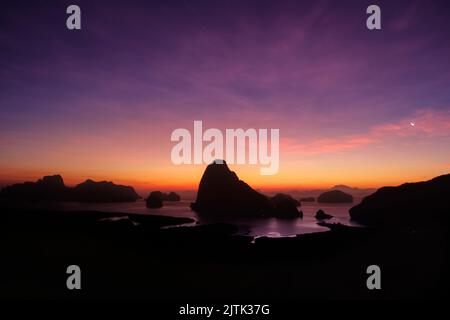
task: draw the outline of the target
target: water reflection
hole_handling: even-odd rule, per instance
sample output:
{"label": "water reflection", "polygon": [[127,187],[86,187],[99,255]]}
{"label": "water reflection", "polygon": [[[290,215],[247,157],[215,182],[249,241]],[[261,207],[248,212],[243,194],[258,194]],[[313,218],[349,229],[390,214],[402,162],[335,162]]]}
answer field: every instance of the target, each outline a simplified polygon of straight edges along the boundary
{"label": "water reflection", "polygon": [[189,208],[190,201],[184,200],[177,202],[165,202],[164,208],[154,209],[147,208],[144,200],[139,200],[131,203],[79,203],[73,202],[51,203],[36,203],[30,204],[30,209],[48,209],[64,211],[79,210],[90,210],[110,212],[118,212],[144,214],[153,214],[180,217],[188,217],[193,218],[200,223],[209,223],[222,222],[233,223],[239,227],[239,232],[243,234],[249,234],[255,236],[265,236],[276,237],[327,231],[327,228],[317,225],[317,221],[314,217],[317,211],[321,209],[334,216],[329,222],[338,222],[346,225],[359,226],[350,220],[348,210],[355,204],[322,204],[307,202],[302,204],[301,209],[304,215],[302,219],[251,218],[242,218],[232,217],[228,218],[200,217]]}

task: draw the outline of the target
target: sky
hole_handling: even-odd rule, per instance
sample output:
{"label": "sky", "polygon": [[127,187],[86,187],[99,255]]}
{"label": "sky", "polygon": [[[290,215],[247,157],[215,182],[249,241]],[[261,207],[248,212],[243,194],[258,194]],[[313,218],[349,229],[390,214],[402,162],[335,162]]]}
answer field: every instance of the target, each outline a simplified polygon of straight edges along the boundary
{"label": "sky", "polygon": [[[171,160],[171,132],[179,127],[193,130],[193,120],[202,120],[204,128],[280,128],[280,169],[277,175],[260,176],[260,165],[230,165],[240,178],[257,188],[314,188],[345,184],[357,187],[378,187],[428,179],[450,172],[450,5],[445,1],[348,1],[220,0],[198,1],[16,1],[3,1],[0,16],[0,184],[33,180],[49,174],[61,174],[69,186],[90,178],[132,185],[139,189],[196,189],[206,165],[174,165]],[[382,30],[366,29],[366,7],[371,4],[380,5]],[[81,30],[66,29],[66,7],[75,3],[81,7]]]}

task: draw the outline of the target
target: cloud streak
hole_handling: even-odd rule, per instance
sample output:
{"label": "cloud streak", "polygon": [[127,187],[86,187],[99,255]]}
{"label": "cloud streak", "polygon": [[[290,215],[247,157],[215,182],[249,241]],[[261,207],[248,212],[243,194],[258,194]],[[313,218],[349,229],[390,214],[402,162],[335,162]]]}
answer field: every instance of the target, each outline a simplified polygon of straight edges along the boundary
{"label": "cloud streak", "polygon": [[338,138],[332,138],[316,139],[306,143],[302,143],[295,139],[289,138],[282,140],[282,150],[289,155],[311,155],[340,153],[352,150],[356,150],[370,145],[388,143],[398,139],[426,139],[431,140],[437,137],[450,137],[450,111],[421,110],[412,115],[394,123],[388,123],[374,126],[364,134],[342,136]]}

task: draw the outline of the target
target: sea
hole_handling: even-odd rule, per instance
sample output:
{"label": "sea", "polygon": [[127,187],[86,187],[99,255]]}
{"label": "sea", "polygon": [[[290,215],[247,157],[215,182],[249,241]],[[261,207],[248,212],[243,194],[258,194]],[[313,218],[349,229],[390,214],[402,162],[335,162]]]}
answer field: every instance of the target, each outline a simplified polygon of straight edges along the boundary
{"label": "sea", "polygon": [[303,218],[291,219],[267,218],[245,218],[235,217],[215,219],[210,217],[206,219],[197,215],[190,207],[191,200],[182,200],[178,202],[164,202],[164,207],[156,209],[146,207],[145,200],[141,199],[135,202],[117,203],[87,203],[69,202],[47,203],[41,205],[47,209],[52,209],[60,211],[67,211],[90,210],[109,212],[132,213],[146,215],[158,215],[178,217],[188,217],[194,219],[197,224],[202,224],[222,222],[234,224],[239,228],[239,233],[259,237],[265,236],[270,237],[288,237],[303,234],[328,231],[328,228],[318,225],[318,220],[314,217],[317,211],[321,208],[326,213],[332,215],[333,219],[325,220],[329,223],[339,223],[350,226],[363,227],[357,223],[350,220],[349,209],[358,203],[344,204],[326,204],[314,202],[302,202],[301,207],[298,209],[303,211]]}

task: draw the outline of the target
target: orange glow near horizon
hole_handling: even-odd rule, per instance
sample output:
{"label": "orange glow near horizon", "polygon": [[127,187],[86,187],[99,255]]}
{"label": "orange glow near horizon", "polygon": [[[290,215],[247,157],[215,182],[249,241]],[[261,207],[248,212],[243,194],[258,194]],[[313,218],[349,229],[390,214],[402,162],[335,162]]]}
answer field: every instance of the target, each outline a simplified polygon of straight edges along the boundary
{"label": "orange glow near horizon", "polygon": [[[243,181],[260,190],[283,190],[329,188],[339,183],[364,189],[426,180],[450,172],[450,72],[449,63],[450,49],[446,19],[429,20],[433,13],[442,18],[440,7],[412,1],[411,7],[389,2],[391,18],[381,32],[369,32],[360,21],[364,14],[333,1],[292,1],[292,5],[275,1],[256,7],[245,1],[208,1],[199,3],[161,4],[155,1],[141,1],[125,6],[112,1],[106,11],[101,4],[91,6],[96,18],[88,22],[90,27],[69,35],[65,27],[55,28],[53,9],[41,8],[24,13],[22,6],[11,6],[0,34],[2,38],[0,89],[0,185],[35,180],[45,175],[60,174],[68,186],[90,179],[133,186],[137,190],[196,190],[206,165],[174,165],[171,160],[172,131],[185,128],[193,135],[194,121],[203,121],[203,133],[212,127],[223,133],[227,129],[279,129],[279,172],[272,176],[260,176],[260,165],[228,165]],[[120,19],[120,28],[110,21]]]}
{"label": "orange glow near horizon", "polygon": [[[386,185],[396,185],[406,182],[423,181],[449,172],[448,160],[450,156],[449,142],[450,132],[450,112],[427,112],[414,115],[415,124],[412,128],[407,120],[375,126],[358,135],[333,135],[333,139],[322,137],[311,137],[303,141],[296,138],[288,130],[295,126],[287,120],[275,122],[280,131],[280,163],[279,172],[272,176],[260,176],[260,165],[228,165],[238,176],[253,187],[264,190],[329,188],[339,183],[361,188],[376,188]],[[0,183],[34,181],[45,175],[61,174],[67,185],[74,185],[89,178],[98,181],[105,180],[120,184],[131,185],[138,190],[180,190],[185,189],[196,190],[206,165],[174,165],[170,159],[170,152],[175,143],[170,141],[170,132],[178,127],[191,129],[192,122],[186,121],[176,122],[172,121],[171,125],[127,123],[102,129],[95,128],[85,132],[67,130],[66,128],[43,130],[38,133],[24,132],[10,136],[4,135],[0,138],[2,153],[0,160]],[[253,122],[263,128],[269,128],[266,115],[252,114]],[[240,121],[236,115],[233,121],[227,120],[236,127],[249,128],[248,123]],[[205,126],[221,128],[220,119],[211,119]],[[302,132],[295,131],[297,135],[302,136]]]}
{"label": "orange glow near horizon", "polygon": [[[409,168],[394,167],[386,169],[369,168],[370,175],[351,168],[343,169],[315,169],[306,167],[297,169],[282,166],[279,173],[274,176],[260,176],[259,171],[259,166],[241,165],[229,165],[230,169],[236,172],[240,179],[246,182],[254,188],[266,191],[318,189],[329,188],[338,184],[344,184],[352,187],[363,188],[377,188],[387,185],[397,185],[407,182],[414,182],[427,180],[439,175],[449,173],[447,166],[437,167],[411,175]],[[5,184],[36,180],[45,175],[61,174],[67,186],[72,186],[82,182],[87,179],[92,179],[96,181],[112,181],[117,184],[132,185],[140,194],[152,190],[161,190],[165,191],[174,190],[197,190],[199,182],[206,165],[182,165],[178,166],[170,165],[166,169],[142,171],[136,170],[128,172],[116,172],[105,170],[100,174],[90,173],[87,170],[79,173],[61,168],[60,170],[35,170],[37,171],[15,169],[11,168],[0,175],[0,180]]]}

